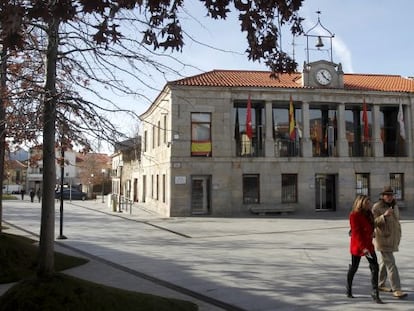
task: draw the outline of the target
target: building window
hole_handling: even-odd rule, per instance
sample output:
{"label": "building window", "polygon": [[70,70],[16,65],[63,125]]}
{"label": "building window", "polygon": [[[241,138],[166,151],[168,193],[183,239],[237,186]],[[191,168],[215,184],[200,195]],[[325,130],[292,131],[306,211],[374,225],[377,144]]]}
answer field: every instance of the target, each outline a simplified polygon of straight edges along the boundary
{"label": "building window", "polygon": [[165,145],[167,142],[167,117],[165,114],[163,117],[163,126],[164,130],[163,135],[163,141]]}
{"label": "building window", "polygon": [[356,173],[356,194],[360,194],[369,196],[370,194],[370,190],[369,192],[370,187],[369,182],[369,173]]}
{"label": "building window", "polygon": [[253,174],[247,174],[243,175],[243,203],[246,204],[256,204],[260,203],[260,199],[259,195],[260,191],[259,179],[259,175]]}
{"label": "building window", "polygon": [[157,173],[156,178],[156,186],[155,184],[156,190],[156,200],[159,200],[159,176]]}
{"label": "building window", "polygon": [[398,200],[404,200],[404,174],[402,173],[390,173],[390,185],[393,189],[395,193],[395,199]]}
{"label": "building window", "polygon": [[297,201],[297,174],[282,174],[282,191],[281,195],[282,199],[282,203],[296,203]]}
{"label": "building window", "polygon": [[328,157],[337,156],[337,122],[336,107],[331,107],[327,105],[312,105],[309,111],[310,115],[310,118],[309,122],[310,126],[310,137],[312,141],[312,152],[314,157]]}
{"label": "building window", "polygon": [[145,203],[146,201],[147,192],[146,194],[147,187],[147,180],[146,175],[143,175],[142,182],[142,202]]}
{"label": "building window", "polygon": [[166,176],[164,173],[162,176],[162,202],[165,203],[166,201]]}
{"label": "building window", "polygon": [[154,175],[151,175],[151,197],[153,200],[154,196]]}
{"label": "building window", "polygon": [[384,156],[406,156],[405,147],[405,141],[401,134],[398,119],[398,115],[399,107],[380,107],[381,115],[380,119],[381,135],[381,139],[383,143]]}
{"label": "building window", "polygon": [[264,157],[264,127],[265,113],[263,104],[261,103],[250,102],[250,110],[249,108],[248,101],[235,102],[233,112],[235,122],[234,135],[236,146],[236,156],[249,157]]}
{"label": "building window", "polygon": [[147,131],[145,129],[144,133],[143,146],[143,152],[146,152],[147,150],[147,143],[148,143],[147,139],[148,139],[147,135]]}
{"label": "building window", "polygon": [[157,128],[157,146],[160,146],[161,140],[161,123],[162,122],[158,121]]}
{"label": "building window", "polygon": [[301,156],[301,149],[302,129],[301,107],[296,103],[292,102],[292,117],[290,117],[290,103],[273,104],[272,115],[272,120],[273,136],[275,147],[275,157],[290,157]]}
{"label": "building window", "polygon": [[155,146],[155,138],[156,132],[155,125],[153,125],[152,128],[152,147],[154,150]]}
{"label": "building window", "polygon": [[211,128],[211,113],[191,113],[191,156],[212,156]]}

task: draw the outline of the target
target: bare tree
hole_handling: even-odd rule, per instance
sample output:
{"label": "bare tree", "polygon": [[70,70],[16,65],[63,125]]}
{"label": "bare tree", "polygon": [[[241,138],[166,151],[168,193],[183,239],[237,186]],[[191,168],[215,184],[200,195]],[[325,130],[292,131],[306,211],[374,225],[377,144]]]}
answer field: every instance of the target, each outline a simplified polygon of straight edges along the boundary
{"label": "bare tree", "polygon": [[[43,164],[43,193],[38,276],[43,277],[53,273],[54,207],[56,122],[72,122],[73,136],[87,145],[87,131],[92,135],[102,138],[102,129],[113,129],[111,122],[99,121],[94,116],[98,110],[110,112],[121,109],[106,108],[101,103],[97,104],[79,95],[78,90],[63,87],[63,80],[70,81],[74,85],[88,89],[104,102],[108,101],[91,87],[87,88],[89,81],[105,83],[111,90],[135,94],[134,90],[127,87],[114,73],[114,69],[139,79],[140,64],[151,64],[152,59],[136,53],[137,48],[143,49],[148,48],[181,51],[184,44],[179,14],[184,2],[180,0],[162,1],[120,0],[115,1],[65,0],[16,0],[0,2],[0,34],[3,48],[24,50],[26,43],[25,31],[28,24],[38,24],[43,26],[47,44],[43,55],[45,59],[44,84],[40,101],[42,106]],[[297,65],[289,56],[278,49],[278,32],[277,17],[282,24],[287,22],[292,25],[291,30],[293,34],[301,32],[300,19],[297,14],[303,0],[278,1],[242,0],[225,1],[203,0],[209,16],[215,19],[226,19],[231,3],[238,12],[242,31],[247,33],[248,49],[248,58],[254,61],[264,60],[274,73],[295,71]],[[121,22],[135,23],[143,35],[141,40],[134,38],[134,34],[123,35]],[[128,71],[118,65],[114,60],[120,58],[130,65]],[[156,65],[161,70],[166,69],[160,64]]]}
{"label": "bare tree", "polygon": [[0,234],[2,231],[2,224],[3,206],[1,197],[3,193],[2,194],[4,176],[5,152],[5,142],[6,130],[5,121],[6,119],[5,114],[5,110],[7,98],[7,82],[6,78],[7,64],[7,49],[4,45],[1,50],[0,75],[1,73],[0,80],[0,177],[1,175],[0,184]]}

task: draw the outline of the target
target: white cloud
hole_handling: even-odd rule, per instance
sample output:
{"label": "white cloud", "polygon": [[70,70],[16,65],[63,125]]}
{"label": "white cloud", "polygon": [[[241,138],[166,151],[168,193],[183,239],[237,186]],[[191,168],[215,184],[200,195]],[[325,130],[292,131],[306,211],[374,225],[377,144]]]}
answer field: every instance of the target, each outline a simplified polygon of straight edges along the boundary
{"label": "white cloud", "polygon": [[352,54],[350,50],[347,46],[344,41],[342,41],[340,37],[335,36],[333,39],[332,43],[333,47],[333,53],[338,57],[339,61],[343,66],[343,71],[346,73],[352,73],[354,72],[352,62]]}

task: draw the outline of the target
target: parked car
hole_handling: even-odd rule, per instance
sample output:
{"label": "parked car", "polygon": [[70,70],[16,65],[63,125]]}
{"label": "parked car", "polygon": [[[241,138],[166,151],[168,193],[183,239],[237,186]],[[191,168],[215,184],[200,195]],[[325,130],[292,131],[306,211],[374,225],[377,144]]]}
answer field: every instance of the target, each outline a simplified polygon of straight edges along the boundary
{"label": "parked car", "polygon": [[[67,189],[63,189],[63,199],[66,200],[70,199],[75,200],[81,200],[83,201],[87,199],[87,193],[86,193],[74,188],[70,189],[66,188]],[[56,199],[60,199],[61,198],[61,194],[60,190],[59,190],[55,192],[55,197]]]}
{"label": "parked car", "polygon": [[13,184],[6,184],[8,185],[3,185],[3,194],[20,194],[21,188],[22,188],[21,185]]}

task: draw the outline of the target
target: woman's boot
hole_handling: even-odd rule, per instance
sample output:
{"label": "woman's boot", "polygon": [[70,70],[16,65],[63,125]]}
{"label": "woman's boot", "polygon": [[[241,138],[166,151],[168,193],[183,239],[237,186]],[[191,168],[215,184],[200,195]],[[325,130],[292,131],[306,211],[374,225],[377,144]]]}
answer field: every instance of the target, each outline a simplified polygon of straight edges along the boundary
{"label": "woman's boot", "polygon": [[352,293],[352,284],[354,276],[356,271],[355,270],[352,266],[353,265],[349,265],[349,269],[347,275],[346,296],[347,295],[348,298],[354,298],[354,297]]}
{"label": "woman's boot", "polygon": [[383,304],[383,302],[380,298],[379,296],[379,292],[378,289],[374,289],[371,294],[372,299],[373,297],[374,302],[376,302],[378,304]]}
{"label": "woman's boot", "polygon": [[377,262],[370,262],[371,277],[372,289],[373,289],[371,295],[371,296],[376,303],[379,304],[383,304],[383,301],[380,299],[379,294],[378,283],[379,267]]}

